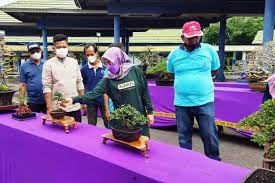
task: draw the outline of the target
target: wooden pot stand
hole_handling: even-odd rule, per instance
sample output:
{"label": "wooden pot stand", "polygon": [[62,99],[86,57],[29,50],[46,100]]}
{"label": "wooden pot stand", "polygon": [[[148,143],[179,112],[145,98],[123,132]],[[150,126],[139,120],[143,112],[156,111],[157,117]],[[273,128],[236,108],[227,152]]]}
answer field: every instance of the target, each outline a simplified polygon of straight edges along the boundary
{"label": "wooden pot stand", "polygon": [[42,119],[42,124],[45,125],[47,120],[48,121],[52,122],[52,124],[58,124],[63,126],[66,133],[68,134],[69,132],[69,126],[72,126],[73,128],[77,128],[77,125],[73,117],[66,116],[62,119],[54,119],[49,115],[41,117]]}
{"label": "wooden pot stand", "polygon": [[149,149],[150,151],[150,147],[148,145],[149,137],[145,136],[141,136],[137,141],[131,142],[127,142],[116,139],[114,137],[112,134],[113,133],[108,133],[103,135],[102,134],[103,142],[101,143],[106,144],[107,140],[109,140],[125,145],[138,150],[142,152],[143,156],[147,158],[149,157],[148,152]]}

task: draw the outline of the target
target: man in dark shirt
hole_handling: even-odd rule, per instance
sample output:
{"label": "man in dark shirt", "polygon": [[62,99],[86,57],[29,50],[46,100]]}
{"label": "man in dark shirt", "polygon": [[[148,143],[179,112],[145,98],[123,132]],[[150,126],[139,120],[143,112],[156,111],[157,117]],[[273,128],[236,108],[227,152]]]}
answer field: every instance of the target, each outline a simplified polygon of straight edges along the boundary
{"label": "man in dark shirt", "polygon": [[38,43],[29,43],[27,47],[30,58],[25,63],[21,65],[20,72],[20,78],[19,78],[21,85],[20,90],[21,88],[21,95],[25,96],[27,91],[28,103],[28,104],[30,108],[33,112],[41,112],[46,113],[46,105],[43,93],[42,80],[42,73],[44,61],[42,60],[41,59],[41,52],[42,54],[40,47]]}
{"label": "man in dark shirt", "polygon": [[[85,93],[92,91],[96,86],[102,79],[104,75],[105,69],[106,68],[103,68],[102,64],[98,58],[98,49],[96,45],[94,44],[87,44],[84,48],[84,54],[87,59],[87,63],[82,67],[81,72],[83,80],[84,87],[85,89]],[[98,109],[100,110],[104,123],[105,127],[108,127],[108,121],[105,114],[108,109],[108,104],[107,106],[108,101],[108,97],[106,95],[102,95],[94,100],[88,102],[87,105],[87,113],[88,123],[91,124],[96,125],[97,123],[97,115]],[[104,99],[105,97],[106,102],[107,102],[105,106]]]}

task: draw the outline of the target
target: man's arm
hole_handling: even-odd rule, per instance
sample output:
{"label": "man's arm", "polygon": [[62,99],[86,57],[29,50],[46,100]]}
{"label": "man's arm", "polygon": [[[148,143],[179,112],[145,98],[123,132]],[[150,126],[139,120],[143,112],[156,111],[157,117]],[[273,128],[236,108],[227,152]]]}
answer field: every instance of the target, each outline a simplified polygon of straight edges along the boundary
{"label": "man's arm", "polygon": [[42,76],[43,92],[45,96],[46,105],[47,109],[47,113],[49,114],[52,110],[52,90],[53,80],[51,72],[52,72],[51,69],[50,65],[46,62],[43,67]]}
{"label": "man's arm", "polygon": [[27,95],[26,94],[26,83],[20,83],[20,94],[23,96]]}
{"label": "man's arm", "polygon": [[219,73],[219,69],[212,71],[211,72],[212,77],[214,77]]}
{"label": "man's arm", "polygon": [[105,115],[107,120],[110,121],[110,117],[109,104],[109,98],[107,94],[104,94],[104,102],[105,114],[103,115]]}
{"label": "man's arm", "polygon": [[49,93],[45,93],[45,98],[47,110],[47,114],[49,114],[52,110],[52,93],[48,92]]}
{"label": "man's arm", "polygon": [[77,88],[79,95],[83,95],[84,93],[84,88],[82,76],[80,69],[77,63],[77,78],[76,82]]}

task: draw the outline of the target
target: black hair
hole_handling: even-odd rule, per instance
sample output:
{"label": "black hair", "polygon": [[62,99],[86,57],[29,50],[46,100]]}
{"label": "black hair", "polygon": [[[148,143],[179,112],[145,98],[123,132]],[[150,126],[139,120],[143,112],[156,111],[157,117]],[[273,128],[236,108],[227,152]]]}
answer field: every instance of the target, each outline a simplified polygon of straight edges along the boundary
{"label": "black hair", "polygon": [[89,43],[84,46],[84,50],[83,51],[85,55],[86,50],[90,47],[92,46],[94,48],[94,52],[97,53],[98,52],[98,48],[96,44],[94,43]]}
{"label": "black hair", "polygon": [[55,43],[60,41],[64,41],[68,42],[68,37],[66,35],[62,34],[56,34],[55,36],[54,34],[53,41],[54,45]]}

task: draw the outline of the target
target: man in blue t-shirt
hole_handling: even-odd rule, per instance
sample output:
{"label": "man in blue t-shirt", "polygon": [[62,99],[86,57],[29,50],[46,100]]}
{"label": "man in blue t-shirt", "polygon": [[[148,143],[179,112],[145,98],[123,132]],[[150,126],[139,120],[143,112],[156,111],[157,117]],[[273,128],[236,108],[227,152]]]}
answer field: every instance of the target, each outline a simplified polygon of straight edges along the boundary
{"label": "man in blue t-shirt", "polygon": [[[96,86],[102,79],[105,73],[105,68],[103,68],[102,64],[98,58],[98,49],[96,45],[92,43],[93,44],[89,44],[85,45],[84,50],[84,54],[87,59],[87,63],[81,68],[81,73],[82,75],[85,92],[86,93],[93,90]],[[98,109],[100,110],[104,123],[105,127],[108,128],[108,119],[107,119],[109,115],[108,102],[108,97],[106,94],[103,96],[99,97],[95,100],[94,101],[90,101],[87,105],[87,113],[88,123],[91,124],[96,125],[97,123],[97,115]]]}
{"label": "man in blue t-shirt", "polygon": [[44,61],[42,60],[41,59],[42,52],[38,43],[30,43],[27,45],[28,53],[30,54],[30,58],[25,63],[21,65],[20,70],[20,78],[19,78],[21,85],[20,87],[21,91],[21,95],[25,96],[27,92],[28,101],[28,104],[30,108],[33,112],[41,112],[46,113],[46,105],[43,92],[42,81],[42,73]]}
{"label": "man in blue t-shirt", "polygon": [[204,43],[200,43],[201,37],[203,35],[200,24],[195,21],[184,23],[183,28],[183,32],[182,39],[184,43],[180,46],[176,48],[169,54],[167,68],[168,72],[173,73],[175,78],[174,85],[175,96],[174,97],[174,103],[176,110],[176,118],[179,136],[179,143],[182,148],[192,149],[192,134],[194,119],[198,122],[200,135],[204,145],[205,155],[212,159],[220,160],[219,153],[219,145],[217,131],[214,119],[214,85],[212,77],[216,75],[220,66],[219,58],[216,52],[212,46]]}

